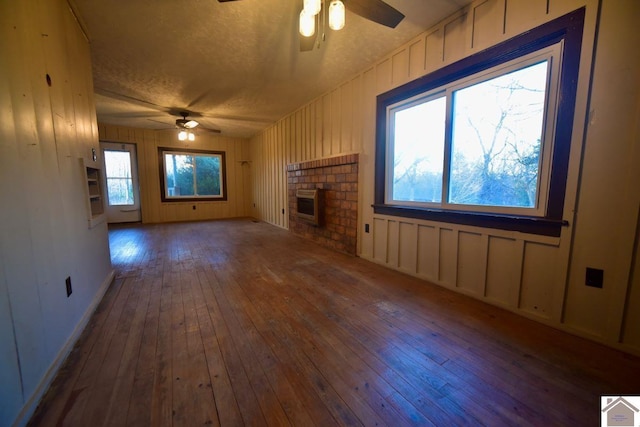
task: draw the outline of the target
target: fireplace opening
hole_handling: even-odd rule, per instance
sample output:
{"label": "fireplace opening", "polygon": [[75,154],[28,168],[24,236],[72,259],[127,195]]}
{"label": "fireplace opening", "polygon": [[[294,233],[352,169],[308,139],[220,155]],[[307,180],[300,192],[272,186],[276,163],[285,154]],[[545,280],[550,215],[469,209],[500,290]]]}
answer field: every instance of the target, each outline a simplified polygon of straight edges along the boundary
{"label": "fireplace opening", "polygon": [[296,197],[297,205],[296,212],[298,217],[316,226],[322,225],[322,206],[323,194],[321,190],[317,189],[298,189],[296,192]]}

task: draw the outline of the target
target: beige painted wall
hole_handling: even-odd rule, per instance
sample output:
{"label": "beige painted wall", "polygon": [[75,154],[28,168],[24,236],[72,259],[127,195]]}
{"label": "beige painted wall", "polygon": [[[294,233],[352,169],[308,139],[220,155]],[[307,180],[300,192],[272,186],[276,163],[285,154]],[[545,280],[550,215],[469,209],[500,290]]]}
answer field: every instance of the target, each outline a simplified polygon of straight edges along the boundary
{"label": "beige painted wall", "polygon": [[[633,55],[639,40],[635,21],[639,15],[639,2],[633,0],[479,0],[407,43],[340,86],[309,103],[251,140],[254,216],[281,227],[288,228],[286,209],[286,164],[354,152],[360,152],[359,253],[362,257],[499,306],[544,323],[640,354],[640,324],[630,322],[633,316],[624,317],[625,304],[637,310],[639,303],[627,298],[640,201],[637,189],[639,156],[638,148],[639,74],[638,55]],[[586,17],[564,216],[569,224],[558,238],[373,214],[375,128],[375,101],[377,95],[574,10],[586,5]],[[586,266],[605,269],[605,282],[603,290],[584,286]],[[600,4],[602,9],[596,56],[592,56]],[[371,233],[364,233],[364,224],[371,224]],[[619,338],[623,329],[627,331],[622,342]]]}
{"label": "beige painted wall", "polygon": [[[113,277],[109,254],[106,223],[89,228],[86,181],[82,161],[90,161],[91,147],[98,148],[98,134],[95,114],[89,46],[65,0],[26,0],[18,2],[0,1],[0,173],[2,184],[0,188],[0,387],[0,426],[25,423],[51,379],[71,348]],[[73,292],[67,299],[64,279],[71,277]],[[46,74],[51,79],[51,86],[47,85]]]}
{"label": "beige painted wall", "polygon": [[[249,141],[245,139],[225,137],[204,132],[198,133],[195,142],[185,143],[178,141],[176,130],[147,130],[99,124],[100,141],[135,143],[137,152],[142,216],[143,223],[155,223],[215,219],[250,216],[249,204],[251,191],[250,173],[252,165],[249,158]],[[224,151],[226,159],[227,201],[177,202],[162,203],[161,198],[158,152],[158,147],[172,147],[219,151]]]}

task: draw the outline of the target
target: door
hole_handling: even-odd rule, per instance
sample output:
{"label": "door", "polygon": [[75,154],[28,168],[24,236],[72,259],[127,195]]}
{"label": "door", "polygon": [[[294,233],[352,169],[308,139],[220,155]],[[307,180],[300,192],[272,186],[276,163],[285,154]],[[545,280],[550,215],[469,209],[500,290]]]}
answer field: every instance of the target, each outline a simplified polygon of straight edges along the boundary
{"label": "door", "polygon": [[107,222],[111,223],[132,222],[137,222],[141,220],[140,203],[135,144],[111,143],[101,142],[100,144],[103,154],[107,200],[106,207]]}

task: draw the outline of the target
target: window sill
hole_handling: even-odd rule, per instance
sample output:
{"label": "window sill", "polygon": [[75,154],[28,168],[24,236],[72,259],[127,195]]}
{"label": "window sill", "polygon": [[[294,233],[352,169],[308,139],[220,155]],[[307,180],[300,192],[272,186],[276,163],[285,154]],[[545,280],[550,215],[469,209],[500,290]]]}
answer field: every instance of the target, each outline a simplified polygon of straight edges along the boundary
{"label": "window sill", "polygon": [[560,237],[562,227],[570,224],[565,220],[527,216],[523,216],[477,212],[436,209],[378,204],[373,204],[374,213],[378,214],[458,224],[506,230],[553,237]]}

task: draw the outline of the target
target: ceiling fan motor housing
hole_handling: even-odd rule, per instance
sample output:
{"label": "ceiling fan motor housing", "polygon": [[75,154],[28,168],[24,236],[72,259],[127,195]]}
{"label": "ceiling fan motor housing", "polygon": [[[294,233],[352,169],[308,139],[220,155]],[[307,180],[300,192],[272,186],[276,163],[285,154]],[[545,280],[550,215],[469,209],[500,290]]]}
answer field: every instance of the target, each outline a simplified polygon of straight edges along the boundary
{"label": "ceiling fan motor housing", "polygon": [[199,123],[195,120],[187,119],[187,115],[186,113],[182,113],[182,118],[180,119],[176,119],[176,126],[180,128],[187,129],[191,129],[196,127]]}

